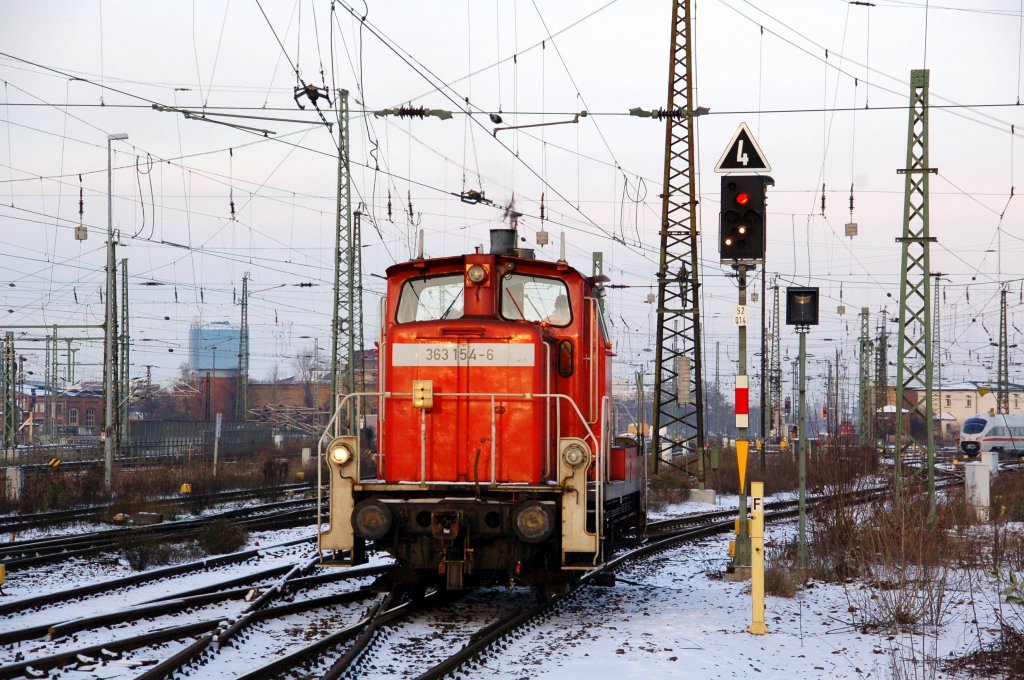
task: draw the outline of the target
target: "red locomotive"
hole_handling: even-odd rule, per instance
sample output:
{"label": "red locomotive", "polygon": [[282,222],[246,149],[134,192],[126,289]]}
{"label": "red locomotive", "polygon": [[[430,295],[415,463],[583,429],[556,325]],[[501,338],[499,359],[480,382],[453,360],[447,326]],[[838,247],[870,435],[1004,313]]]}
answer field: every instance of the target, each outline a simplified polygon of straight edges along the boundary
{"label": "red locomotive", "polygon": [[358,409],[372,399],[380,403],[376,456],[362,450],[356,435],[335,436],[320,452],[328,467],[330,527],[321,526],[319,545],[325,563],[356,564],[364,561],[367,542],[392,554],[400,567],[395,578],[418,584],[438,581],[449,590],[483,582],[514,581],[543,591],[603,562],[616,536],[638,529],[644,518],[644,456],[633,440],[614,440],[611,414],[612,346],[604,317],[601,278],[586,277],[565,263],[534,260],[532,251],[516,248],[514,230],[492,230],[491,253],[413,260],[390,267],[382,324],[378,393],[347,396],[337,410],[358,423]]}

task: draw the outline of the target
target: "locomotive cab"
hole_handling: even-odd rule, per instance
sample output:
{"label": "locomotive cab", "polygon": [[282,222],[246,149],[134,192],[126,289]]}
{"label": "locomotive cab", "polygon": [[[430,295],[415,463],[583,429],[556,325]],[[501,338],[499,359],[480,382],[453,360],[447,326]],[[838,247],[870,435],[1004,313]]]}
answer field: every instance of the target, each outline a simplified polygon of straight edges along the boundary
{"label": "locomotive cab", "polygon": [[357,438],[343,435],[333,439],[324,452],[330,475],[330,527],[320,531],[320,548],[328,562],[354,564],[364,560],[367,541],[393,555],[398,563],[397,578],[414,582],[438,580],[451,590],[482,581],[508,579],[535,586],[563,582],[568,571],[592,568],[602,560],[607,532],[639,525],[643,460],[636,447],[613,446],[610,408],[612,351],[604,321],[598,281],[580,274],[565,262],[537,261],[518,249],[492,249],[491,253],[409,261],[388,268],[388,292],[383,307],[378,393],[346,396],[338,412],[356,423],[355,406],[375,399],[379,415],[377,453],[372,462],[364,459]]}

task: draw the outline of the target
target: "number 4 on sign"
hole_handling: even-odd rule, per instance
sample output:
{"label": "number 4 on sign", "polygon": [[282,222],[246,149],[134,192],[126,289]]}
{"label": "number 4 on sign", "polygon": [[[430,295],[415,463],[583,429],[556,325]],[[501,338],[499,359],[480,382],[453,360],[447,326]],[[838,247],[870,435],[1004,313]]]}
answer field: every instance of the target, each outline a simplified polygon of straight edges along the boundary
{"label": "number 4 on sign", "polygon": [[718,173],[727,173],[739,171],[746,172],[766,172],[771,170],[765,156],[745,123],[741,123],[726,148],[715,169]]}

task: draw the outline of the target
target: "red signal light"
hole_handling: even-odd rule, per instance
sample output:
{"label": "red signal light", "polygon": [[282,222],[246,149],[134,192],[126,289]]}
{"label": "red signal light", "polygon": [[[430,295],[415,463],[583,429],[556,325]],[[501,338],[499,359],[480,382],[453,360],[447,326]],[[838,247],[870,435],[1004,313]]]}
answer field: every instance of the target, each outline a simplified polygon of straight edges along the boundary
{"label": "red signal light", "polygon": [[735,198],[736,203],[742,206],[749,204],[750,198],[748,194],[740,192],[742,193],[737,194]]}

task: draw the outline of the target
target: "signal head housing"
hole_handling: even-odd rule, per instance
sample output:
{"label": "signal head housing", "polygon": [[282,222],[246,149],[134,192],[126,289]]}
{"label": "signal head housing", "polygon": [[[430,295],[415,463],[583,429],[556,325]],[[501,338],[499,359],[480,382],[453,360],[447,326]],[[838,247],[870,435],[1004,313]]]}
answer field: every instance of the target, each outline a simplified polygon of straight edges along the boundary
{"label": "signal head housing", "polygon": [[765,251],[765,238],[766,186],[772,183],[770,179],[759,175],[729,175],[721,177],[720,250],[721,262],[735,264],[754,264],[763,263]]}

